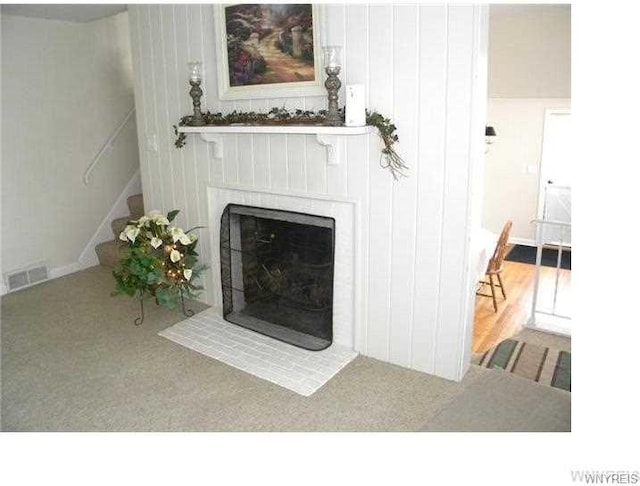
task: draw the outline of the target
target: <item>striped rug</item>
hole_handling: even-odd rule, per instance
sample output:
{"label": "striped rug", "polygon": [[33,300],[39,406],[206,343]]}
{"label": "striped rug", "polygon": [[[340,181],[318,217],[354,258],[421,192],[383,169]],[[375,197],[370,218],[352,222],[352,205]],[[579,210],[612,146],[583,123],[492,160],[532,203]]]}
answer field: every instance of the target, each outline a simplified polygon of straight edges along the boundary
{"label": "striped rug", "polygon": [[551,348],[511,339],[507,339],[484,354],[474,356],[471,363],[487,368],[504,370],[549,386],[571,391],[571,353]]}

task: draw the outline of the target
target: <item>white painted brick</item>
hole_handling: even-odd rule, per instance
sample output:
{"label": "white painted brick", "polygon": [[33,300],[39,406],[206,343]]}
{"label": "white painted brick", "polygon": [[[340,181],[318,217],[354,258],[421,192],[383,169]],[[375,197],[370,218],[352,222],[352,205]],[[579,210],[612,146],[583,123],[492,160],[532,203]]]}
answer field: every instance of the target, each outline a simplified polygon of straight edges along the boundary
{"label": "white painted brick", "polygon": [[203,354],[305,396],[311,395],[357,355],[353,350],[334,344],[326,350],[315,352],[304,350],[243,328],[226,322],[210,309],[158,333],[162,336]]}

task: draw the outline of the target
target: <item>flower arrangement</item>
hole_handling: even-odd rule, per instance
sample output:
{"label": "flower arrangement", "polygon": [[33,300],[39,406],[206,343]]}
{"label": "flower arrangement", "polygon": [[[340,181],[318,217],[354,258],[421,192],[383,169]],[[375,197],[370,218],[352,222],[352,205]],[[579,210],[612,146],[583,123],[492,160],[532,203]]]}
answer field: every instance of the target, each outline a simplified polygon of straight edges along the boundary
{"label": "flower arrangement", "polygon": [[123,294],[141,299],[153,296],[157,303],[174,310],[180,303],[184,304],[183,297],[197,297],[196,292],[203,288],[193,284],[206,267],[197,263],[198,254],[195,249],[198,241],[197,236],[191,232],[199,227],[193,228],[185,232],[180,228],[170,225],[180,211],[174,209],[165,216],[157,211],[152,211],[137,220],[130,221],[118,238],[131,250],[121,260],[113,272],[116,282],[115,296]]}

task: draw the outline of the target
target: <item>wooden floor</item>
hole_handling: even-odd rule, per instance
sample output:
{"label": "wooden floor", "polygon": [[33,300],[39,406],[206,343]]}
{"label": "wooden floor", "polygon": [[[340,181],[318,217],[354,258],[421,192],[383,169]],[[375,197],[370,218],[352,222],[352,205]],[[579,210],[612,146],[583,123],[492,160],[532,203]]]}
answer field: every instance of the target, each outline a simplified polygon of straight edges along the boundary
{"label": "wooden floor", "polygon": [[[517,333],[526,323],[530,316],[535,277],[535,265],[505,261],[502,279],[505,285],[507,300],[503,299],[497,288],[498,313],[494,311],[491,297],[476,296],[475,319],[473,341],[473,353],[483,353],[501,341]],[[539,289],[538,309],[551,310],[553,305],[554,284],[556,277],[556,269],[549,267],[541,267],[541,275]],[[571,294],[570,289],[571,271],[561,269],[559,278],[555,312],[558,314],[571,315]],[[481,289],[482,293],[490,294],[490,288],[487,284]]]}

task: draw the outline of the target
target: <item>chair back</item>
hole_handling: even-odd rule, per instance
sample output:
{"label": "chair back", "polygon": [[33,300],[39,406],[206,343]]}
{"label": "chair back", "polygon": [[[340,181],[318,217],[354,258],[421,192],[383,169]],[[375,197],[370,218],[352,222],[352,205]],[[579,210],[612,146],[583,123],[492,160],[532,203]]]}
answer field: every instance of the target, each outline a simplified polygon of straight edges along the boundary
{"label": "chair back", "polygon": [[505,224],[499,238],[493,255],[490,261],[489,261],[487,273],[496,273],[501,271],[506,254],[508,241],[512,225],[512,221],[508,220]]}

